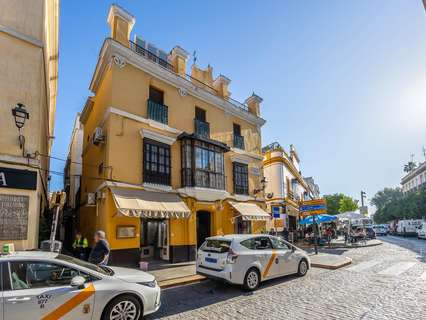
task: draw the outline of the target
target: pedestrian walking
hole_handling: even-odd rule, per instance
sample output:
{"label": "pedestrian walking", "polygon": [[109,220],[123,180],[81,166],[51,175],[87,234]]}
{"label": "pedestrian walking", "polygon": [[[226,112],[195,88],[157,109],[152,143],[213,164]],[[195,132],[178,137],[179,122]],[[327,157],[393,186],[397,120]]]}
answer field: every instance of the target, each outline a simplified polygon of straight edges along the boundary
{"label": "pedestrian walking", "polygon": [[110,247],[108,241],[107,243],[105,232],[101,230],[100,230],[95,233],[94,237],[95,245],[92,250],[89,257],[89,262],[100,266],[104,266],[107,265],[109,259],[110,251]]}
{"label": "pedestrian walking", "polygon": [[77,232],[75,236],[75,239],[72,245],[74,258],[75,257],[82,260],[86,260],[86,256],[87,252],[88,244],[87,238],[83,237],[81,233]]}
{"label": "pedestrian walking", "polygon": [[289,232],[286,226],[285,228],[284,226],[283,233],[284,240],[288,241],[289,239]]}

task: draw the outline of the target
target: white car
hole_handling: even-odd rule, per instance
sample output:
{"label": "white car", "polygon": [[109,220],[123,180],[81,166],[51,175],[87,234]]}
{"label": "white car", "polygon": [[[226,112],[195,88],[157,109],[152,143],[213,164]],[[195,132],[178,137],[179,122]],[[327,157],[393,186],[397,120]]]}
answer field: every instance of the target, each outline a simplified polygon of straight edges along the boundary
{"label": "white car", "polygon": [[386,236],[387,234],[387,230],[384,226],[378,225],[376,225],[372,227],[376,235],[378,236],[383,235],[381,236]]}
{"label": "white car", "polygon": [[153,275],[137,270],[114,267],[99,267],[78,259],[52,252],[33,251],[7,253],[0,256],[0,264],[2,279],[2,293],[0,307],[0,320],[37,319],[77,319],[81,320],[96,319],[138,319],[159,309],[160,305],[160,290]]}
{"label": "white car", "polygon": [[310,260],[306,252],[300,249],[278,237],[268,235],[254,234],[247,235],[239,234],[231,235],[208,237],[198,251],[197,256],[196,267],[197,273],[213,279],[222,280],[233,284],[242,285],[244,289],[252,291],[258,288],[260,282],[282,276],[292,274],[297,274],[302,277],[307,273],[310,267]]}
{"label": "white car", "polygon": [[418,227],[417,232],[417,238],[420,239],[426,239],[426,223],[424,220],[421,225]]}

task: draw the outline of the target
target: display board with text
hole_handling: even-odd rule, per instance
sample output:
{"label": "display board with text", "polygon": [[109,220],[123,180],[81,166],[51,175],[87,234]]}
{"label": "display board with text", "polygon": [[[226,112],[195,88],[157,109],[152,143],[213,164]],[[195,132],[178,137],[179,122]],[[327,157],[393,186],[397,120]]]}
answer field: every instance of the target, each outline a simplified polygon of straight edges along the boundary
{"label": "display board with text", "polygon": [[310,200],[304,201],[300,207],[300,211],[302,215],[306,216],[310,215],[325,214],[327,211],[326,200],[324,199],[313,199],[315,200]]}
{"label": "display board with text", "polygon": [[29,196],[18,195],[0,194],[0,240],[23,240],[27,239],[28,223],[29,201]]}

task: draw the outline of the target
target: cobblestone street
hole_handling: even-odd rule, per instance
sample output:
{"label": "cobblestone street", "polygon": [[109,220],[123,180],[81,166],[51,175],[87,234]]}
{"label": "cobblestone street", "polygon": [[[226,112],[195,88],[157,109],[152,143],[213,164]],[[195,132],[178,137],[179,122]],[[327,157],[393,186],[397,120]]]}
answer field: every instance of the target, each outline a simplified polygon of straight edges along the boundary
{"label": "cobblestone street", "polygon": [[426,240],[388,236],[381,238],[383,245],[367,248],[333,250],[333,253],[347,256],[353,259],[353,264],[345,268],[333,271],[313,268],[305,278],[288,277],[264,283],[259,290],[253,293],[245,293],[238,288],[210,281],[166,290],[163,290],[162,307],[158,313],[148,319],[164,318],[171,319],[378,319],[424,319],[426,314]]}

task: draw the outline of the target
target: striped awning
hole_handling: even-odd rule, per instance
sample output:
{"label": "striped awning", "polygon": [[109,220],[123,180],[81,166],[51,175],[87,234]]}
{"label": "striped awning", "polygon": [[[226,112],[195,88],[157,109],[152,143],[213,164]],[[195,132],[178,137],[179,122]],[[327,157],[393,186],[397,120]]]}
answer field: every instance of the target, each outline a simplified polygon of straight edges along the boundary
{"label": "striped awning", "polygon": [[258,204],[243,202],[229,202],[232,207],[239,213],[236,217],[241,217],[243,221],[244,220],[249,221],[265,221],[270,220],[271,216],[257,205]]}
{"label": "striped awning", "polygon": [[123,188],[110,188],[116,207],[121,214],[131,217],[156,218],[188,218],[191,213],[189,209],[177,194],[173,193],[147,191],[139,189]]}

